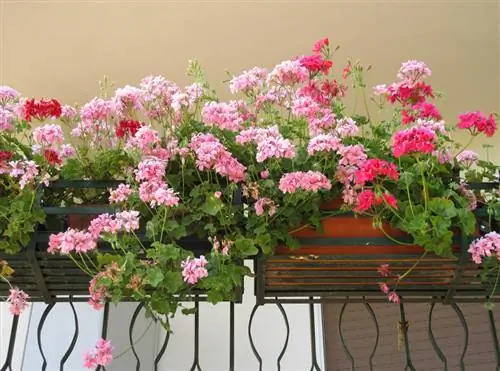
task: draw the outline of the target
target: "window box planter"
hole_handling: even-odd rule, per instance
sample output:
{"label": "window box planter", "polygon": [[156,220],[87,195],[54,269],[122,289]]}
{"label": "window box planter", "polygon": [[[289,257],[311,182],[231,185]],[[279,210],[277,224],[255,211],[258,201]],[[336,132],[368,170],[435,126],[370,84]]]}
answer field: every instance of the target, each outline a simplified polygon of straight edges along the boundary
{"label": "window box planter", "polygon": [[[398,284],[397,291],[399,295],[415,301],[427,299],[431,297],[440,297],[444,299],[461,298],[465,301],[480,297],[482,301],[488,294],[488,287],[480,281],[478,275],[481,271],[481,267],[471,261],[468,249],[472,239],[457,232],[453,248],[454,258],[444,258],[430,253],[423,257],[424,249],[419,246],[410,246],[398,244],[387,237],[378,229],[373,228],[371,217],[355,217],[351,212],[339,215],[327,217],[322,221],[323,233],[308,227],[292,233],[299,241],[302,247],[292,250],[285,246],[279,246],[273,256],[260,256],[256,263],[256,295],[259,303],[274,302],[278,297],[291,302],[318,297],[325,299],[344,301],[346,297],[378,297],[383,301],[387,300],[385,295],[380,290],[379,283],[387,280],[377,272],[381,264],[390,264],[391,277],[402,274],[417,263],[412,272]],[[478,233],[488,232],[486,225],[489,216],[484,208],[478,208],[475,213],[478,226]],[[385,225],[384,230],[392,237],[404,242],[410,242],[407,236],[401,231]],[[474,189],[490,189],[499,185],[495,183],[482,183],[473,185]],[[492,229],[498,230],[498,226],[494,222]]]}
{"label": "window box planter", "polygon": [[[91,220],[98,215],[104,213],[112,213],[116,210],[109,205],[82,205],[66,207],[57,207],[44,204],[44,198],[41,192],[39,199],[46,214],[46,224],[38,226],[29,243],[21,252],[11,255],[0,252],[0,259],[8,260],[10,266],[15,272],[10,281],[11,285],[21,287],[30,294],[30,301],[42,301],[46,303],[64,301],[87,301],[89,297],[88,287],[91,277],[77,267],[69,257],[59,254],[52,254],[47,252],[49,237],[52,234],[64,231],[69,227],[76,228],[86,228]],[[112,188],[121,182],[111,181],[59,181],[51,184],[47,189],[51,190],[65,188],[90,188],[101,189]],[[178,240],[177,243],[184,249],[190,251],[196,256],[207,254],[212,250],[212,245],[208,240],[204,240],[195,235],[190,235]],[[108,252],[112,254],[114,250],[105,242],[98,242],[98,248],[99,252]],[[149,242],[142,227],[137,234],[143,245],[147,247]],[[9,285],[5,282],[0,280],[0,296],[8,295]],[[193,290],[193,300],[201,301],[205,300],[204,293],[198,290]],[[242,289],[235,291],[236,302],[241,302]],[[234,202],[241,203],[241,197],[236,197]]]}

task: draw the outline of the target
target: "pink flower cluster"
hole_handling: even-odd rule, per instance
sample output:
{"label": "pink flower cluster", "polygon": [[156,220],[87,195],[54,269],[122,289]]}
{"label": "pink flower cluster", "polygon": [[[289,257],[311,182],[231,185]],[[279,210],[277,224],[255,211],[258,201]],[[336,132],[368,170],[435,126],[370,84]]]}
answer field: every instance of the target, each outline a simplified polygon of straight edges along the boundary
{"label": "pink flower cluster", "polygon": [[314,137],[310,139],[308,146],[308,154],[311,156],[319,152],[337,152],[342,146],[341,140],[336,136],[332,134],[319,134]]}
{"label": "pink flower cluster", "polygon": [[244,144],[252,142],[257,144],[257,151],[256,160],[261,163],[270,158],[294,158],[296,153],[294,147],[290,140],[284,138],[280,133],[277,126],[272,126],[265,128],[251,127],[240,132],[236,137],[236,142],[240,144]]}
{"label": "pink flower cluster", "polygon": [[10,294],[6,301],[10,304],[9,311],[14,315],[20,315],[22,311],[24,311],[28,306],[27,300],[30,298],[28,294],[21,290],[17,288],[12,288],[9,290]]}
{"label": "pink flower cluster", "polygon": [[316,192],[320,190],[330,190],[332,186],[330,181],[325,175],[320,172],[314,171],[308,171],[306,172],[295,172],[284,174],[281,178],[279,184],[279,189],[284,193],[294,193],[300,190]]}
{"label": "pink flower cluster", "polygon": [[465,150],[461,152],[456,156],[457,161],[462,165],[467,168],[469,168],[475,164],[478,161],[479,157],[477,153],[473,151],[469,150]]}
{"label": "pink flower cluster", "polygon": [[273,216],[277,211],[277,206],[274,202],[274,201],[270,199],[265,197],[261,197],[256,201],[255,206],[256,215],[261,216],[265,214],[265,210],[267,207],[267,215],[269,216]]}
{"label": "pink flower cluster", "polygon": [[181,265],[183,269],[182,274],[184,281],[192,285],[196,284],[199,280],[208,276],[208,272],[206,268],[207,261],[203,255],[198,258],[194,258],[188,257]]}
{"label": "pink flower cluster", "polygon": [[36,177],[39,173],[38,166],[33,160],[29,160],[27,161],[13,161],[9,162],[10,169],[10,175],[13,177],[19,178],[19,183],[21,190],[28,184],[33,183]]}
{"label": "pink flower cluster", "polygon": [[343,200],[347,205],[354,205],[357,199],[356,192],[353,186],[355,185],[355,175],[360,166],[366,161],[367,157],[364,147],[358,143],[357,145],[341,146],[337,153],[341,156],[336,174],[337,179],[343,184]]}
{"label": "pink flower cluster", "polygon": [[12,88],[8,86],[2,85],[0,85],[0,103],[1,105],[5,105],[10,102],[13,102],[18,99],[21,95],[19,92]]}
{"label": "pink flower cluster", "polygon": [[165,175],[166,167],[166,162],[164,161],[153,158],[147,158],[139,163],[136,170],[134,171],[135,175],[135,179],[140,182],[140,181],[155,182],[162,182]]}
{"label": "pink flower cluster", "polygon": [[362,164],[360,168],[356,171],[355,176],[356,183],[361,186],[363,186],[368,182],[372,182],[378,177],[384,177],[394,181],[398,180],[399,176],[398,170],[396,165],[383,160],[377,159],[369,159]]}
{"label": "pink flower cluster", "polygon": [[88,231],[93,239],[98,239],[102,233],[106,233],[115,234],[121,232],[130,232],[139,229],[139,223],[140,215],[138,211],[123,211],[115,214],[114,216],[107,213],[99,215],[99,216],[91,221]]}
{"label": "pink flower cluster", "polygon": [[0,108],[0,131],[9,131],[13,130],[14,126],[14,121],[15,115],[10,111],[1,107]]}
{"label": "pink flower cluster", "polygon": [[50,235],[47,252],[54,254],[58,252],[62,254],[68,254],[72,252],[81,253],[85,253],[96,248],[97,244],[96,240],[96,236],[89,232],[77,230],[77,229],[70,228],[64,232]]}
{"label": "pink flower cluster", "polygon": [[196,155],[196,164],[199,170],[214,170],[222,176],[227,176],[232,182],[239,182],[244,180],[245,176],[246,167],[239,162],[220,142],[213,134],[203,134],[195,134],[191,139],[189,147]]}
{"label": "pink flower cluster", "polygon": [[486,136],[490,137],[494,135],[497,129],[497,124],[494,116],[491,114],[487,117],[482,113],[478,111],[473,112],[467,112],[459,115],[459,119],[458,128],[463,129],[469,129],[472,135],[476,135],[483,132]]}
{"label": "pink flower cluster", "polygon": [[111,341],[103,339],[99,339],[94,348],[91,352],[86,352],[84,355],[84,367],[91,369],[95,369],[98,366],[105,366],[109,364],[113,360],[112,353],[113,348],[111,345]]}
{"label": "pink flower cluster", "polygon": [[358,135],[359,131],[359,129],[355,121],[351,118],[347,117],[343,117],[343,118],[336,120],[335,133],[341,138],[345,138],[354,136]]}
{"label": "pink flower cluster", "polygon": [[149,203],[151,207],[155,207],[161,205],[168,207],[178,206],[180,199],[175,191],[171,188],[163,181],[159,182],[153,182],[147,181],[140,184],[139,189],[139,197],[144,203]]}
{"label": "pink flower cluster", "polygon": [[299,60],[288,60],[276,65],[274,69],[270,72],[267,78],[267,83],[274,83],[278,85],[294,85],[302,83],[308,80],[309,76],[309,73],[306,67],[305,68]]}
{"label": "pink flower cluster", "polygon": [[268,73],[266,69],[258,67],[253,68],[243,72],[239,75],[234,77],[230,80],[229,85],[230,91],[234,94],[242,92],[247,94],[255,90],[260,90],[264,83]]}
{"label": "pink flower cluster", "polygon": [[135,148],[141,151],[145,154],[150,154],[153,148],[160,143],[160,138],[158,132],[154,129],[149,126],[143,125],[137,131],[134,136],[130,137],[126,144],[126,148]]}
{"label": "pink flower cluster", "polygon": [[144,92],[141,89],[128,85],[123,88],[117,89],[114,96],[112,100],[112,104],[116,113],[122,117],[126,116],[127,111],[132,110],[142,110],[142,96]]}
{"label": "pink flower cluster", "polygon": [[103,276],[104,276],[105,272],[100,272],[90,280],[89,285],[89,289],[90,299],[88,300],[88,304],[91,305],[94,310],[101,310],[104,306],[105,299],[107,295],[107,290],[104,286],[98,285],[98,279]]}
{"label": "pink flower cluster", "polygon": [[[395,290],[391,291],[390,290],[389,286],[385,283],[381,282],[380,284],[379,282],[379,287],[382,292],[387,295],[389,302],[398,303],[400,302],[400,298],[398,294],[397,294]],[[389,264],[381,264],[378,270],[379,274],[383,277],[389,277],[390,273]]]}
{"label": "pink flower cluster", "polygon": [[487,257],[494,256],[498,259],[500,259],[500,234],[496,232],[489,232],[482,237],[475,240],[471,244],[468,250],[472,257],[472,260],[477,264],[482,263],[483,259]]}
{"label": "pink flower cluster", "polygon": [[121,183],[118,186],[115,190],[110,190],[109,202],[112,203],[118,203],[125,202],[133,192],[130,185]]}
{"label": "pink flower cluster", "polygon": [[34,129],[33,134],[33,138],[35,143],[43,147],[49,147],[55,145],[61,145],[64,141],[64,135],[62,129],[59,125],[53,124],[48,124]]}
{"label": "pink flower cluster", "polygon": [[414,153],[432,153],[435,148],[436,135],[433,130],[423,127],[411,127],[413,128],[397,131],[393,138],[393,153],[394,157],[398,158],[402,156]]}
{"label": "pink flower cluster", "polygon": [[[94,98],[83,106],[80,111],[80,116],[83,123],[87,124],[91,124],[106,120],[114,111],[114,107],[112,102],[99,98]],[[89,126],[84,128],[90,128]],[[87,130],[83,130],[84,132]]]}
{"label": "pink flower cluster", "polygon": [[232,131],[239,131],[246,120],[250,117],[248,108],[243,101],[231,101],[227,103],[223,102],[221,103],[213,101],[206,103],[202,110],[202,115],[203,123],[208,126],[215,126],[221,129]]}
{"label": "pink flower cluster", "polygon": [[432,72],[424,62],[415,60],[407,60],[409,61],[403,62],[397,75],[398,79],[409,81],[416,82],[426,77],[431,76]]}
{"label": "pink flower cluster", "polygon": [[227,240],[225,239],[221,241],[216,237],[214,237],[210,240],[212,241],[213,248],[216,252],[221,251],[222,255],[228,255],[229,251],[231,247],[234,243],[234,241]]}

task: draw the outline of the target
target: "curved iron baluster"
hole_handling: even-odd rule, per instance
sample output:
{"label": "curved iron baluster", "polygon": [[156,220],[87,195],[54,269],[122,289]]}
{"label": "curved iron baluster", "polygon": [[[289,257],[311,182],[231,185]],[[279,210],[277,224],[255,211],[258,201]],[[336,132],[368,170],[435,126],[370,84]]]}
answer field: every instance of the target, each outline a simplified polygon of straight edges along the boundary
{"label": "curved iron baluster", "polygon": [[[165,352],[169,342],[171,333],[170,331],[166,331],[166,333],[164,341],[154,361],[154,371],[158,371],[158,365]],[[166,319],[166,320],[168,324],[168,316]]]}
{"label": "curved iron baluster", "polygon": [[488,310],[488,318],[490,326],[490,330],[491,332],[493,345],[495,353],[496,361],[496,371],[500,370],[500,350],[498,337],[495,320],[492,310]]}
{"label": "curved iron baluster", "polygon": [[428,318],[428,335],[431,342],[433,348],[437,355],[443,363],[444,367],[444,371],[448,371],[447,359],[437,343],[433,332],[432,325],[432,319],[433,311],[435,306],[435,302],[432,302],[430,308]]}
{"label": "curved iron baluster", "polygon": [[311,303],[309,303],[309,308],[310,326],[310,330],[311,352],[311,358],[312,356],[311,362],[312,362],[311,366],[310,371],[321,371],[317,361],[316,346],[316,341],[315,320],[314,305],[312,302],[313,298],[311,297],[310,296]]}
{"label": "curved iron baluster", "polygon": [[129,341],[133,354],[136,359],[136,371],[140,371],[140,360],[136,351],[135,346],[133,339],[133,329],[135,325],[135,323],[139,313],[143,307],[144,305],[143,303],[139,303],[137,307],[133,313],[130,324],[129,329]]}
{"label": "curved iron baluster", "polygon": [[11,327],[9,342],[6,358],[6,359],[0,371],[8,371],[6,370],[12,371],[12,359],[13,357],[16,338],[18,325],[19,321],[19,315],[13,315],[13,321]]}
{"label": "curved iron baluster", "polygon": [[199,362],[199,305],[198,296],[196,296],[195,299],[195,309],[194,320],[195,324],[194,331],[194,356],[193,363],[190,369],[190,371],[194,371],[196,370],[201,371],[201,368]]}
{"label": "curved iron baluster", "polygon": [[366,301],[363,303],[365,308],[368,312],[374,323],[376,330],[376,334],[375,343],[372,351],[369,357],[369,363],[370,371],[374,370],[373,369],[373,359],[377,350],[379,341],[379,327],[377,319],[375,314],[370,304]]}
{"label": "curved iron baluster", "polygon": [[408,321],[406,320],[404,306],[402,298],[401,297],[399,306],[400,308],[400,316],[401,320],[399,323],[399,328],[403,334],[403,338],[405,349],[405,362],[406,362],[404,370],[416,371],[416,370],[411,360],[411,354],[409,345],[408,332]]}
{"label": "curved iron baluster", "polygon": [[[101,332],[101,338],[103,339],[107,339],[107,334],[109,322],[109,304],[107,301],[104,306],[103,321]],[[95,370],[96,371],[106,371],[106,369],[104,366],[98,365]]]}
{"label": "curved iron baluster", "polygon": [[46,319],[50,312],[53,308],[55,304],[56,303],[50,303],[52,304],[48,304],[41,316],[40,321],[38,325],[37,332],[37,345],[43,360],[41,371],[45,371],[47,366],[47,361],[41,345],[41,335],[44,324]]}
{"label": "curved iron baluster", "polygon": [[288,317],[284,308],[281,303],[277,303],[277,306],[280,311],[281,314],[285,323],[286,331],[286,335],[285,342],[281,351],[277,359],[277,370],[280,371],[281,369],[281,361],[285,354],[287,349],[290,335],[290,328],[289,324]]}
{"label": "curved iron baluster", "polygon": [[234,352],[235,340],[235,304],[234,302],[230,302],[230,324],[229,329],[230,345],[229,364],[229,369],[230,371],[234,371],[235,367],[235,356]]}
{"label": "curved iron baluster", "polygon": [[250,315],[249,319],[248,328],[248,336],[251,348],[256,359],[258,360],[259,364],[259,371],[262,371],[262,358],[258,352],[256,348],[254,343],[253,338],[251,331],[251,329],[253,322],[254,317],[256,312],[260,305],[260,304],[256,303],[253,308]]}
{"label": "curved iron baluster", "polygon": [[452,309],[454,310],[458,317],[461,323],[462,327],[464,331],[464,345],[460,359],[460,369],[463,371],[465,370],[465,364],[464,359],[468,348],[469,342],[469,332],[467,322],[462,312],[457,303],[453,301],[451,304]]}
{"label": "curved iron baluster", "polygon": [[66,352],[61,359],[60,364],[60,371],[64,371],[64,365],[74,349],[75,346],[79,335],[79,325],[78,318],[74,305],[72,301],[69,302],[69,303],[73,313],[75,328],[74,334],[70,344]]}
{"label": "curved iron baluster", "polygon": [[351,364],[351,370],[354,371],[356,370],[354,357],[353,357],[348,348],[345,342],[345,340],[342,329],[342,323],[344,315],[345,310],[348,304],[347,298],[343,305],[339,314],[338,329],[338,331],[341,342],[342,347]]}

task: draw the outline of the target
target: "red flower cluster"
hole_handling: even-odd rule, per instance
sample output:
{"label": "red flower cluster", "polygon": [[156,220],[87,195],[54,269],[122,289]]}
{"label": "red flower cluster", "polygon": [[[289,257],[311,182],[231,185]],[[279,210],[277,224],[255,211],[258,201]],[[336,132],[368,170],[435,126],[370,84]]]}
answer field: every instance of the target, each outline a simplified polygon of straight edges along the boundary
{"label": "red flower cluster", "polygon": [[62,108],[60,104],[57,100],[53,99],[47,100],[43,99],[37,102],[34,98],[26,101],[24,105],[24,119],[29,122],[34,118],[43,121],[49,118],[59,118],[62,113]]}
{"label": "red flower cluster", "polygon": [[396,209],[397,207],[397,201],[394,195],[388,193],[384,193],[381,197],[376,195],[372,190],[368,189],[359,193],[358,195],[356,208],[353,210],[356,212],[364,212],[371,209],[374,206],[378,206],[385,202],[393,208]]}
{"label": "red flower cluster", "polygon": [[143,124],[138,121],[134,120],[123,120],[121,121],[120,121],[115,131],[117,137],[122,138],[126,136],[128,134],[129,136],[133,137],[139,129]]}
{"label": "red flower cluster", "polygon": [[8,151],[0,150],[0,163],[5,163],[11,160],[13,156],[13,153],[10,151]]}
{"label": "red flower cluster", "polygon": [[333,65],[333,62],[329,60],[323,58],[323,56],[319,54],[312,55],[299,57],[301,58],[299,60],[301,65],[307,69],[312,76],[318,73],[322,73],[326,75],[328,74],[330,70]]}
{"label": "red flower cluster", "polygon": [[459,115],[459,119],[458,128],[463,129],[469,129],[473,135],[477,135],[479,133],[483,133],[487,136],[490,137],[494,135],[497,129],[497,125],[493,114],[491,114],[487,117],[479,111],[473,112],[467,112],[463,114]]}
{"label": "red flower cluster", "polygon": [[375,180],[378,176],[386,177],[392,180],[398,180],[399,174],[396,165],[392,163],[383,160],[377,159],[369,159],[362,164],[360,168],[356,171],[355,175],[356,183],[359,185],[364,186],[367,182],[371,182]]}
{"label": "red flower cluster", "polygon": [[423,82],[419,82],[415,84],[410,84],[406,82],[394,84],[388,87],[388,99],[390,103],[400,102],[404,106],[409,106],[424,102],[428,98],[434,98],[433,91],[431,86]]}
{"label": "red flower cluster", "polygon": [[62,164],[62,160],[59,155],[57,151],[53,149],[49,148],[48,148],[44,150],[44,156],[48,163],[53,166]]}
{"label": "red flower cluster", "polygon": [[434,104],[427,102],[420,102],[420,103],[413,105],[410,110],[402,110],[402,116],[403,124],[407,124],[415,122],[418,119],[428,119],[441,120],[442,116]]}
{"label": "red flower cluster", "polygon": [[430,129],[422,127],[414,127],[409,129],[398,131],[393,138],[393,155],[397,158],[412,153],[432,153],[435,148],[436,135],[434,131]]}
{"label": "red flower cluster", "polygon": [[316,54],[320,54],[324,49],[328,49],[329,45],[329,40],[328,38],[324,38],[324,39],[319,40],[315,43],[313,47],[312,52]]}

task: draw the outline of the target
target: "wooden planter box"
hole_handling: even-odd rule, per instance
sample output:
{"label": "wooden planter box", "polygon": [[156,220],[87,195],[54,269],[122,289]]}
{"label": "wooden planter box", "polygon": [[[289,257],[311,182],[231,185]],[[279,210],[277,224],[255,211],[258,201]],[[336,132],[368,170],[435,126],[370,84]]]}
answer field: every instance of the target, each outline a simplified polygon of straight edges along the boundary
{"label": "wooden planter box", "polygon": [[[88,289],[90,277],[78,268],[69,257],[59,254],[51,254],[47,252],[49,236],[54,233],[65,231],[71,222],[72,226],[84,228],[95,215],[115,211],[109,206],[91,206],[63,207],[43,206],[44,210],[47,215],[47,226],[38,226],[29,244],[19,254],[11,255],[0,252],[0,259],[7,260],[9,264],[15,271],[10,283],[14,286],[18,286],[30,295],[30,301],[43,301],[47,303],[65,301],[87,301],[89,297]],[[177,242],[181,247],[192,252],[196,256],[208,254],[213,247],[209,241],[200,239],[193,235],[181,239]],[[51,188],[112,188],[121,182],[95,181],[62,181],[50,185]],[[0,297],[8,293],[9,286],[4,282],[0,280]],[[206,296],[200,291],[193,291],[193,300],[204,301]],[[110,246],[105,243],[99,243],[98,249],[102,252],[113,252]],[[241,302],[242,286],[236,293],[236,302]],[[147,245],[148,241],[143,233],[138,233],[138,237]]]}
{"label": "wooden planter box", "polygon": [[[380,291],[379,283],[388,281],[386,277],[381,277],[377,270],[381,264],[390,264],[391,275],[399,275],[404,273],[418,261],[424,251],[421,247],[396,244],[379,230],[372,227],[372,219],[368,217],[356,217],[349,213],[323,219],[323,234],[312,228],[305,228],[292,234],[302,244],[299,249],[293,250],[284,246],[278,247],[274,256],[266,257],[261,255],[256,262],[256,295],[259,303],[282,301],[295,302],[312,301],[345,301],[346,297],[357,297],[360,301],[365,297],[386,302],[386,296]],[[461,298],[465,301],[479,298],[483,299],[490,293],[477,277],[482,268],[471,261],[467,250],[472,239],[457,234],[453,250],[455,258],[444,258],[428,253],[413,271],[398,284],[397,294],[413,301],[427,300],[431,297],[439,297],[446,301],[452,298]],[[384,229],[390,235],[401,241],[409,242],[405,234],[386,225]],[[479,221],[486,210],[478,210],[477,217]],[[494,185],[481,185],[485,188],[490,188]],[[389,285],[392,290],[395,285]]]}

